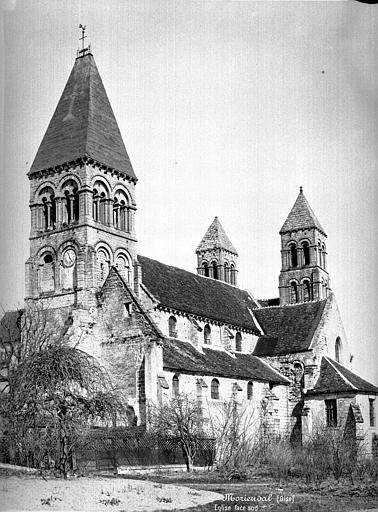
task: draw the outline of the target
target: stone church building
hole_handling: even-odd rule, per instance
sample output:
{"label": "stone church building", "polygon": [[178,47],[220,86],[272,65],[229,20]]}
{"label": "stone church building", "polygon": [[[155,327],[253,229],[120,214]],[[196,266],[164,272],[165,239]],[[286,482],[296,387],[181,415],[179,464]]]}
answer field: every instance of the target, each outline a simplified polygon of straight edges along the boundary
{"label": "stone church building", "polygon": [[144,424],[146,420],[146,404],[151,401],[156,403],[184,391],[194,397],[203,405],[204,416],[231,398],[259,412],[270,430],[304,437],[319,422],[332,427],[352,424],[357,435],[365,435],[371,451],[376,433],[376,400],[378,388],[353,373],[350,368],[352,359],[335,298],[331,290],[327,261],[327,235],[301,190],[280,231],[282,266],[279,278],[279,298],[259,301],[238,286],[238,254],[216,216],[196,249],[197,271],[192,273],[139,254],[135,228],[137,179],[92,54],[88,48],[80,51],[29,172],[31,221],[30,254],[26,264],[26,301],[39,303],[69,317],[68,337],[104,364],[112,377],[114,384],[127,402],[133,423]]}

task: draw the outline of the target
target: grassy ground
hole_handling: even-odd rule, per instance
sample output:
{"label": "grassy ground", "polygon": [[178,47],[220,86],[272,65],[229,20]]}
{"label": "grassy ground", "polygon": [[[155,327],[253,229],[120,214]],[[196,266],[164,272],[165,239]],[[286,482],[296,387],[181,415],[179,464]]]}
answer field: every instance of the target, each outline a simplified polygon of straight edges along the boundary
{"label": "grassy ground", "polygon": [[[153,490],[165,497],[168,491],[159,484],[168,484],[190,488],[187,512],[300,512],[346,512],[370,509],[378,507],[378,485],[369,483],[352,485],[347,481],[338,483],[330,481],[321,484],[320,489],[313,486],[307,486],[297,478],[281,484],[266,476],[252,477],[246,481],[232,481],[221,479],[216,472],[190,474],[184,473],[159,474],[142,477],[132,475],[125,477],[110,475],[93,476],[85,479],[79,478],[73,481],[63,481],[49,476],[49,482],[74,490],[76,502],[82,488],[93,484],[99,493],[98,480],[102,478],[100,487],[104,488],[109,485],[114,495],[116,486],[128,491],[142,487],[143,491],[138,492],[125,507],[109,501],[108,506],[104,506],[104,510],[123,511],[135,510],[152,511],[177,510],[174,503],[189,490],[177,488],[177,498],[169,507],[163,503],[159,506],[153,498]],[[200,491],[212,491],[221,494],[226,498],[202,505],[190,505],[196,502]],[[35,485],[40,480],[43,486],[39,498],[52,494],[46,494],[48,481],[39,477],[20,476],[20,489],[25,490],[25,478],[30,481],[35,478]],[[83,510],[96,510],[92,508],[84,508],[84,504],[90,505],[82,495]],[[123,492],[122,499],[131,492]],[[0,472],[0,478],[8,476]],[[135,501],[137,497],[140,501],[139,506]],[[56,510],[57,506],[54,501],[54,507],[49,507]],[[66,506],[63,510],[74,510]],[[94,495],[92,489],[89,495]],[[0,510],[2,500],[0,495]],[[50,508],[44,505],[43,509]],[[8,484],[3,482],[3,487]],[[151,492],[146,488],[152,488]]]}
{"label": "grassy ground", "polygon": [[223,494],[227,498],[205,505],[188,508],[185,512],[252,512],[256,511],[277,512],[344,512],[369,509],[378,507],[378,484],[358,484],[353,486],[345,481],[338,484],[331,482],[323,483],[320,489],[295,481],[288,482],[281,485],[268,478],[257,478],[242,482],[233,482],[221,480],[214,473],[204,474],[199,473],[192,475],[183,474],[167,475],[162,475],[150,478],[157,482],[189,486],[195,490],[207,490]]}

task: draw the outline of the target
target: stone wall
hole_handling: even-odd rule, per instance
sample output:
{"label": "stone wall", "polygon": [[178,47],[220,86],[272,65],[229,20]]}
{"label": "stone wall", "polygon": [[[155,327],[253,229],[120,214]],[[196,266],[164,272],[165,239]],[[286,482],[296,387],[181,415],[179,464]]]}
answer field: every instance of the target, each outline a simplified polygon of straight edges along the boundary
{"label": "stone wall", "polygon": [[[177,376],[179,380],[179,390],[195,400],[200,400],[204,416],[207,420],[208,427],[218,425],[223,420],[230,402],[236,400],[240,411],[242,410],[248,419],[250,427],[257,430],[264,419],[270,432],[282,433],[286,431],[288,422],[287,417],[287,386],[278,385],[270,389],[269,384],[261,381],[253,381],[253,388],[252,397],[248,399],[247,390],[248,380],[226,378],[218,376],[194,375],[175,373],[171,371],[164,371],[164,375],[168,388],[162,390],[163,400],[168,400],[173,396],[172,385],[173,376]],[[219,399],[211,398],[211,382],[215,377],[219,383]]]}
{"label": "stone wall", "polygon": [[194,319],[187,315],[160,309],[156,309],[153,314],[154,319],[159,328],[165,336],[169,337],[169,319],[172,315],[176,320],[176,331],[178,339],[191,342],[195,347],[207,346],[204,342],[204,329],[205,325],[210,325],[211,331],[210,346],[222,348],[231,351],[236,351],[235,343],[236,335],[239,332],[242,338],[241,344],[243,353],[252,353],[257,342],[257,336],[242,329],[228,325],[221,325],[210,320],[200,319]]}

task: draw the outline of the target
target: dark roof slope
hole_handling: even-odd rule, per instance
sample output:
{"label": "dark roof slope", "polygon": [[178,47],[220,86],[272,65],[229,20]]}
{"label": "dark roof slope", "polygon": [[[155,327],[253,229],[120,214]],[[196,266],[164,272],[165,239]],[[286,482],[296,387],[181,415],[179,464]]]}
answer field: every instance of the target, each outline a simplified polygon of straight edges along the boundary
{"label": "dark roof slope", "polygon": [[112,266],[101,288],[101,295],[99,296],[100,302],[110,297],[115,297],[118,289],[122,293],[121,297],[123,301],[125,300],[131,299],[138,311],[144,318],[148,326],[148,331],[143,332],[150,334],[152,333],[162,340],[164,336],[147,311],[143,307],[133,290],[122,276],[116,266]]}
{"label": "dark roof slope", "polygon": [[313,389],[308,391],[308,395],[324,394],[346,392],[354,392],[378,394],[378,387],[366,381],[329,357],[323,356],[322,358],[319,376]]}
{"label": "dark roof slope", "polygon": [[224,249],[228,251],[237,255],[236,249],[234,247],[227,235],[217,216],[215,218],[209,227],[197,248],[195,252],[203,251],[215,248],[219,248]]}
{"label": "dark roof slope", "polygon": [[30,171],[31,173],[68,162],[83,157],[90,157],[98,162],[121,172],[132,178],[136,178],[103,84],[92,55],[88,54],[82,57],[77,58],[63,92],[38,150]]}
{"label": "dark roof slope", "polygon": [[280,300],[278,296],[277,298],[265,299],[257,299],[258,302],[261,307],[278,306],[280,305]]}
{"label": "dark roof slope", "polygon": [[264,308],[253,310],[256,318],[265,334],[259,338],[254,351],[254,355],[261,356],[266,356],[297,352],[308,350],[310,346],[313,334],[318,324],[324,309],[327,299],[323,300],[303,303],[299,304]]}
{"label": "dark roof slope", "polygon": [[258,306],[246,291],[216,280],[197,275],[181,269],[161,263],[143,256],[137,256],[142,266],[142,277],[143,283],[161,305],[191,314],[247,329],[259,334],[259,330],[249,310]]}
{"label": "dark roof slope", "polygon": [[320,230],[324,235],[326,235],[325,231],[319,222],[310,206],[301,189],[299,194],[285,222],[280,231],[280,234],[291,231],[302,229],[316,228]]}
{"label": "dark roof slope", "polygon": [[203,354],[196,349],[191,343],[167,338],[163,341],[163,366],[165,370],[179,371],[185,373],[194,373],[200,375],[208,375],[244,379],[250,379],[273,382],[279,384],[289,384],[289,382],[285,377],[258,358],[250,354],[244,354],[236,353],[236,359],[224,351],[203,347]]}

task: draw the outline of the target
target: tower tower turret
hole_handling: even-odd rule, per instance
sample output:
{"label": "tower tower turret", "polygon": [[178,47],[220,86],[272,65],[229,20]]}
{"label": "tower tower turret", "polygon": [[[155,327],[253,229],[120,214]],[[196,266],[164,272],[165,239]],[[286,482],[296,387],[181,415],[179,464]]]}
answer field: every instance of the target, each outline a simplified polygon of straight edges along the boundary
{"label": "tower tower turret", "polygon": [[197,270],[198,274],[220,280],[236,286],[237,284],[237,260],[238,254],[229,239],[217,216],[209,227],[196,250],[197,258]]}
{"label": "tower tower turret", "polygon": [[31,221],[30,244],[30,255],[26,265],[26,298],[48,298],[55,301],[59,306],[92,302],[105,279],[111,265],[116,265],[126,280],[132,283],[133,264],[136,258],[136,240],[134,218],[136,208],[135,199],[135,185],[137,180],[104,87],[89,46],[79,51],[70,75],[29,172]]}
{"label": "tower tower turret", "polygon": [[300,192],[287,218],[280,231],[281,239],[281,250],[282,266],[279,278],[279,284],[280,304],[286,304],[310,301],[327,297],[330,291],[329,278],[327,270],[327,253],[325,241],[327,237],[325,231],[316,217],[304,195],[302,187],[300,187]]}

